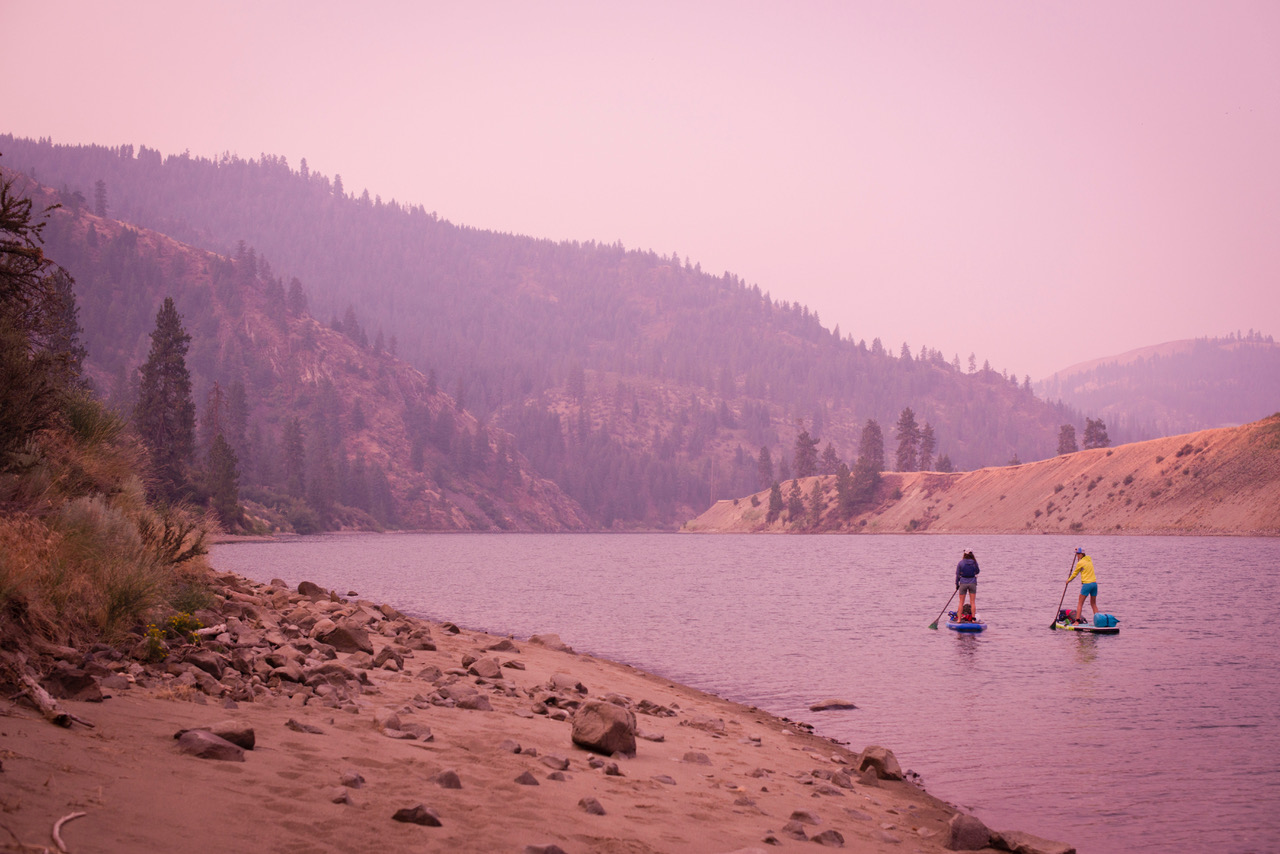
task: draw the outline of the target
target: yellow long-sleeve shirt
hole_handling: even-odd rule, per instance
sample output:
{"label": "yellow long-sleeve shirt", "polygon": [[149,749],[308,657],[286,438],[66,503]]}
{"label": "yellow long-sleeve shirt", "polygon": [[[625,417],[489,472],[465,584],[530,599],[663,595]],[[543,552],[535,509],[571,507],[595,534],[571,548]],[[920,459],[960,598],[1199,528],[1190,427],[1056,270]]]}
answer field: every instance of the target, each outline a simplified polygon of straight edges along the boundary
{"label": "yellow long-sleeve shirt", "polygon": [[1079,574],[1082,582],[1086,584],[1093,583],[1097,581],[1092,560],[1088,555],[1081,555],[1078,560],[1072,573],[1067,582],[1069,582]]}

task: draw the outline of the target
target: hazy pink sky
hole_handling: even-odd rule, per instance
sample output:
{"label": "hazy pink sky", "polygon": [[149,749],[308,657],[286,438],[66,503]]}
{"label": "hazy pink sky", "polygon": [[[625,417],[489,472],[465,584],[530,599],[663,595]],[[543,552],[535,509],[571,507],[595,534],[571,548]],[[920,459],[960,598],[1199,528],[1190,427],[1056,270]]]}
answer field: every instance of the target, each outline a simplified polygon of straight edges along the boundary
{"label": "hazy pink sky", "polygon": [[515,2],[443,3],[306,3],[39,2],[0,0],[0,131],[70,143],[147,145],[168,154],[277,154],[344,181],[346,188],[422,205],[459,224],[555,239],[598,240],[685,257],[716,275],[728,269],[781,299],[809,304],[829,327],[918,353],[921,344],[1036,379],[1072,363],[1169,340],[1253,329],[1280,334],[1280,2],[1098,2],[564,3]]}

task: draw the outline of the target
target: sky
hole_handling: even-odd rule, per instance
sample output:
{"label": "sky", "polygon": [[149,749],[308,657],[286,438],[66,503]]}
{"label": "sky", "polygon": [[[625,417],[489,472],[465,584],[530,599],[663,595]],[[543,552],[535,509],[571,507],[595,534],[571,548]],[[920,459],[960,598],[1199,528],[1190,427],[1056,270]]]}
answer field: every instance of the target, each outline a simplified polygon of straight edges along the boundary
{"label": "sky", "polygon": [[592,240],[681,257],[711,273],[731,272],[780,300],[804,303],[844,335],[919,354],[921,345],[1036,380],[1072,364],[1172,340],[1250,331],[1280,336],[1280,3],[1094,0],[883,2],[328,2],[0,1],[0,131],[67,144],[145,145],[166,154],[284,156],[290,165],[341,177],[346,190],[422,206],[459,225],[558,240]]}

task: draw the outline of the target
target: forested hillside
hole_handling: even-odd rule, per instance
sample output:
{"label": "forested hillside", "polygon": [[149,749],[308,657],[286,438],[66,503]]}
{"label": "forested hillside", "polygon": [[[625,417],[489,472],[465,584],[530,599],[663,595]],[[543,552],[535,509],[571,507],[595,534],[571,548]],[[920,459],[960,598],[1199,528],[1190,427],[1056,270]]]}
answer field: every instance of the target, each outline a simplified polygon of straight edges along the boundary
{"label": "forested hillside", "polygon": [[896,425],[907,407],[934,438],[932,456],[962,469],[1046,457],[1055,453],[1060,424],[1084,424],[1079,413],[1035,398],[1028,381],[986,367],[975,353],[944,355],[926,346],[882,346],[870,317],[860,333],[826,329],[808,308],[776,299],[729,273],[716,277],[679,258],[595,243],[557,243],[457,226],[418,206],[347,192],[341,182],[265,155],[261,159],[169,157],[143,147],[64,146],[0,136],[4,162],[59,190],[65,204],[136,224],[229,256],[265,280],[299,281],[315,313],[370,353],[384,348],[439,378],[440,385],[484,422],[510,430],[533,466],[562,485],[601,526],[668,526],[702,509],[714,498],[752,491],[766,474],[789,475],[797,436],[806,432],[851,466],[868,420],[882,427],[892,449]]}
{"label": "forested hillside", "polygon": [[1065,369],[1034,386],[1045,399],[1061,400],[1078,409],[1099,415],[1107,422],[1113,440],[1128,442],[1211,428],[1243,424],[1271,414],[1280,406],[1280,347],[1271,336],[1252,330],[1245,334],[1171,342]]}
{"label": "forested hillside", "polygon": [[[197,416],[195,460],[206,460],[216,436],[223,433],[236,457],[240,496],[263,525],[306,532],[326,529],[406,527],[433,530],[572,530],[584,527],[581,509],[554,485],[535,475],[507,432],[481,424],[427,377],[387,353],[359,343],[359,329],[329,329],[309,316],[305,292],[258,268],[247,251],[232,259],[185,246],[159,234],[95,215],[63,198],[64,207],[50,214],[43,233],[44,250],[73,276],[82,322],[87,374],[114,409],[131,418],[138,401],[138,368],[146,358],[161,301],[170,296],[190,342],[186,357]],[[58,197],[24,179],[21,186],[45,209]]]}

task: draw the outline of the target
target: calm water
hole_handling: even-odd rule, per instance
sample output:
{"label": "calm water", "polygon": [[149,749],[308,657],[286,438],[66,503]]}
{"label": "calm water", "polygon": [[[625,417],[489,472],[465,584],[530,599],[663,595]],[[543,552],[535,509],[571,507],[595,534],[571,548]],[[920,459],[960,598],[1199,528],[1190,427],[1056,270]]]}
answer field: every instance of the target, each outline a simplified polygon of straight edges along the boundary
{"label": "calm water", "polygon": [[[448,535],[393,534],[326,536],[215,546],[214,565],[259,580],[312,581],[423,616],[517,637],[553,631],[578,650],[622,661],[731,699],[814,724],[819,732],[854,746],[884,744],[938,796],[968,808],[995,829],[1019,829],[1075,844],[1083,854],[1122,851],[1280,851],[1280,539],[1005,536]],[[1077,544],[1093,554],[1100,582],[1099,606],[1121,618],[1121,635],[1096,637],[1049,630]],[[975,637],[927,628],[953,591],[954,565],[967,546],[981,562],[978,608],[990,629]],[[807,706],[828,696],[853,700],[856,711],[812,713]],[[1066,597],[1074,607],[1078,580]]]}

